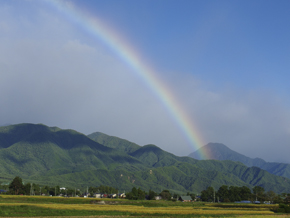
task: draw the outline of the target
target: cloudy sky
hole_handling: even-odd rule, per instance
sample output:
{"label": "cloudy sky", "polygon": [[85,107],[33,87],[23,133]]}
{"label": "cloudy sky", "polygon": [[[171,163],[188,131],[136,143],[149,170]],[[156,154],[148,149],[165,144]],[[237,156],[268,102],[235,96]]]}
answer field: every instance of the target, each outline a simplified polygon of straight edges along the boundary
{"label": "cloudy sky", "polygon": [[242,1],[143,0],[105,0],[65,0],[61,1],[31,0],[0,0],[0,124],[38,123],[72,129],[87,134],[97,131],[127,139],[141,145],[155,144],[165,150],[181,156],[186,155],[196,150],[200,145],[189,141],[176,118],[158,95],[158,87],[152,87],[117,51],[108,41],[86,25],[89,20],[96,20],[126,48],[130,48],[136,58],[153,72],[187,117],[203,144],[214,142],[223,143],[234,150],[251,157],[261,157],[268,161],[289,162],[290,144],[290,13],[290,1],[270,1],[264,0]]}

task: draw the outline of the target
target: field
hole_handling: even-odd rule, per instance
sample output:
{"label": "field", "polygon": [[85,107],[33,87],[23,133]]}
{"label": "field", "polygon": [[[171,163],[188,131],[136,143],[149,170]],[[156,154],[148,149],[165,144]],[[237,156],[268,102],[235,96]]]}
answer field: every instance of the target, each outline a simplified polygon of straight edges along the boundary
{"label": "field", "polygon": [[272,205],[236,204],[224,204],[202,203],[189,203],[166,201],[134,201],[114,199],[78,198],[47,197],[33,196],[16,196],[2,195],[0,198],[0,217],[67,217],[107,217],[245,217],[249,218],[251,217],[260,218],[265,216],[269,218],[276,217],[290,217],[285,215],[278,215],[273,212],[278,208],[278,205]]}

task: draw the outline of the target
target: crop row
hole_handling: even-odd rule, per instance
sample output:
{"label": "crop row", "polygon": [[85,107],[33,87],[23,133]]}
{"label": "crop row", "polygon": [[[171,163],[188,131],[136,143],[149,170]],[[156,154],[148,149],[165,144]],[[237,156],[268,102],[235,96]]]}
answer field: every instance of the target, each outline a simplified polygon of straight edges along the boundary
{"label": "crop row", "polygon": [[0,205],[7,206],[22,206],[20,205],[34,206],[44,208],[62,210],[83,210],[110,211],[127,212],[131,213],[154,214],[192,214],[201,215],[205,214],[212,215],[245,215],[249,214],[254,215],[254,214],[267,215],[273,214],[273,211],[269,211],[237,210],[239,209],[232,210],[228,209],[228,210],[223,209],[215,210],[208,210],[204,208],[181,207],[175,206],[177,207],[158,207],[150,208],[141,206],[119,205],[97,205],[81,204],[83,205],[75,204],[42,204],[20,203],[12,203],[8,204],[2,203]]}

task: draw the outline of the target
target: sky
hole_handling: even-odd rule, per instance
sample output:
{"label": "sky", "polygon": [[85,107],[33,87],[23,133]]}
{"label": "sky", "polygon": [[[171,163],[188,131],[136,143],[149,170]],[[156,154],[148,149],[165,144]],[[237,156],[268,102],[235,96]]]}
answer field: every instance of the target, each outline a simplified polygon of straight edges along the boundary
{"label": "sky", "polygon": [[[154,144],[167,151],[180,156],[186,156],[200,147],[210,142],[223,143],[231,149],[253,158],[260,157],[268,161],[289,162],[290,144],[290,72],[290,2],[286,0],[277,1],[259,0],[252,1],[176,0],[122,0],[81,0],[0,0],[0,125],[24,123],[41,123],[66,129],[74,129],[85,134],[100,132],[126,139],[141,145]],[[87,25],[91,21],[96,21],[100,26],[99,32]],[[143,71],[131,65],[133,59],[138,61]],[[125,57],[123,50],[131,51],[131,60]],[[157,82],[155,86],[152,79],[145,79],[149,72]],[[167,96],[174,100],[167,105],[163,98]],[[185,123],[189,123],[192,128],[186,133]],[[194,139],[188,138],[191,130]],[[161,93],[161,85],[167,92]],[[177,107],[178,111],[172,111],[173,106]],[[113,39],[117,40],[115,44],[110,43]]]}

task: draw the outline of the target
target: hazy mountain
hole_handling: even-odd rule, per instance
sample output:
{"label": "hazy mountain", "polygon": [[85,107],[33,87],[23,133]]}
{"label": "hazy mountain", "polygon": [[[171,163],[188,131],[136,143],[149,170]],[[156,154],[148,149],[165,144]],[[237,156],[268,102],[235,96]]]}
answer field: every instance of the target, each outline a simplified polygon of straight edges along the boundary
{"label": "hazy mountain", "polygon": [[199,153],[207,153],[210,158],[210,159],[219,160],[228,160],[237,161],[242,163],[249,167],[255,166],[265,170],[275,175],[281,176],[285,177],[290,178],[290,164],[283,163],[267,162],[262,159],[258,158],[250,158],[246,156],[232,150],[223,144],[217,143],[209,143],[198,150],[190,154],[189,157],[196,158],[194,159],[203,160]]}
{"label": "hazy mountain", "polygon": [[[276,192],[290,192],[290,180],[283,177],[276,176],[256,167],[248,167],[241,163],[230,161],[223,161],[213,160],[201,161],[188,157],[178,157],[161,149],[154,145],[140,146],[126,140],[101,134],[95,134],[95,141],[82,134],[73,130],[65,130],[55,127],[50,127],[40,124],[20,124],[0,127],[0,181],[10,181],[16,176],[21,176],[25,182],[33,182],[41,184],[80,187],[104,185],[112,186],[122,190],[129,190],[134,186],[147,190],[151,189],[157,191],[168,189],[174,193],[198,192],[212,185],[216,190],[223,184],[235,186],[245,186],[252,187],[258,185],[262,186],[267,190],[272,190]],[[102,141],[105,145],[95,142]]]}

